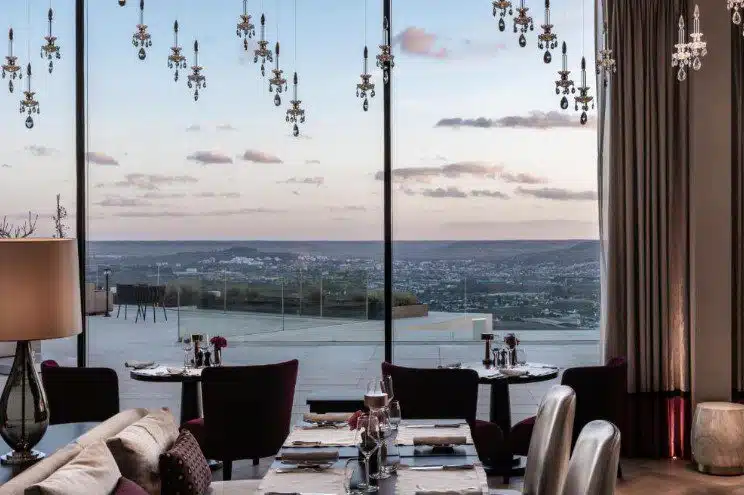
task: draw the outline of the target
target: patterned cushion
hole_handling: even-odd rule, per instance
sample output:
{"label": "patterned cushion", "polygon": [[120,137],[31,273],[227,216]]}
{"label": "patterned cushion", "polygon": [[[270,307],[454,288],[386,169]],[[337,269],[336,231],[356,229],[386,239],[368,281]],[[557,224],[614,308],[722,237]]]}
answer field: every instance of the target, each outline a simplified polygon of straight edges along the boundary
{"label": "patterned cushion", "polygon": [[211,483],[211,473],[208,463],[195,438],[189,431],[183,430],[171,449],[160,456],[161,495],[202,495],[206,493]]}
{"label": "patterned cushion", "polygon": [[115,490],[112,495],[148,495],[146,491],[141,487],[132,481],[122,476],[119,480]]}

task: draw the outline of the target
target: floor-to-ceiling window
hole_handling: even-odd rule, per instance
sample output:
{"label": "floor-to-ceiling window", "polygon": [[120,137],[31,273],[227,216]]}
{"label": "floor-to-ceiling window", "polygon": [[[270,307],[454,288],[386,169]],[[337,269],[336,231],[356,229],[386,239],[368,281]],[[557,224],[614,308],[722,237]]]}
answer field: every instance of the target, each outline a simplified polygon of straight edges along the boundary
{"label": "floor-to-ceiling window", "polygon": [[[235,36],[243,2],[145,1],[143,20],[153,46],[133,46],[132,37],[140,20],[140,2],[89,2],[87,7],[88,201],[89,241],[86,278],[105,294],[107,283],[115,306],[109,318],[104,307],[88,320],[89,365],[110,366],[120,372],[122,407],[167,405],[177,410],[180,402],[178,385],[134,382],[124,365],[128,359],[178,366],[184,361],[184,340],[195,334],[226,337],[225,364],[255,364],[300,358],[300,375],[294,404],[300,412],[311,390],[330,394],[359,391],[367,377],[376,376],[383,356],[382,183],[375,178],[382,160],[382,96],[369,97],[367,112],[355,88],[361,82],[366,21],[369,33],[370,68],[381,94],[381,81],[373,68],[382,10],[372,1],[365,16],[364,2],[248,1],[255,37]],[[298,98],[307,120],[298,123],[298,137],[285,118],[293,96],[294,71],[298,73]],[[261,17],[265,15],[265,37],[275,62],[266,61],[264,77],[253,53],[261,40]],[[195,89],[187,87],[198,41],[200,73],[207,78],[196,102]],[[280,42],[279,67],[288,81],[275,105],[276,87],[268,91],[275,66],[277,38]],[[174,21],[186,66],[179,69],[177,81],[167,58],[175,45]],[[162,294],[141,316],[131,294]]]}
{"label": "floor-to-ceiling window", "polygon": [[[492,16],[490,2],[408,1],[394,3],[393,18],[397,57],[394,80],[394,246],[395,362],[426,367],[483,360],[482,332],[494,330],[499,340],[512,331],[517,335],[528,360],[566,367],[597,363],[600,292],[596,168],[596,123],[590,107],[587,124],[582,126],[570,92],[567,110],[562,109],[555,82],[562,65],[561,43],[566,42],[569,77],[579,86],[582,51],[587,55],[587,82],[594,87],[593,4],[579,0],[552,4],[551,20],[560,45],[550,51],[551,63],[544,63],[545,50],[537,47],[544,16],[543,3],[530,2],[528,14],[533,18],[534,30],[527,30],[522,48],[511,15],[504,17],[505,31],[499,30],[500,15]],[[535,412],[544,384],[512,391],[512,413],[516,420]]]}
{"label": "floor-to-ceiling window", "polygon": [[[56,0],[52,2],[9,2],[3,5],[3,30],[0,35],[4,69],[0,84],[0,112],[3,116],[2,128],[3,144],[0,160],[0,237],[75,237],[75,200],[76,188],[74,124],[75,120],[74,101],[75,53],[74,6],[73,0]],[[76,337],[43,342],[35,347],[43,357],[72,365],[76,364]],[[6,356],[11,353],[13,346],[3,344],[1,354]],[[33,93],[31,99],[26,99],[25,90]],[[57,37],[50,43],[44,37]],[[23,100],[30,103],[21,110]]]}

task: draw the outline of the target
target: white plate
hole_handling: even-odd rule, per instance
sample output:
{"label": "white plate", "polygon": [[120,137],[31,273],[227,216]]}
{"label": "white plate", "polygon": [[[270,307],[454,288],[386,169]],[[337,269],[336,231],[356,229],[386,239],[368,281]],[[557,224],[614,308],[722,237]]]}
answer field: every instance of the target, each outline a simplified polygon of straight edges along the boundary
{"label": "white plate", "polygon": [[506,376],[512,376],[516,377],[523,376],[527,375],[529,373],[527,369],[513,368],[503,368],[498,370],[500,373]]}

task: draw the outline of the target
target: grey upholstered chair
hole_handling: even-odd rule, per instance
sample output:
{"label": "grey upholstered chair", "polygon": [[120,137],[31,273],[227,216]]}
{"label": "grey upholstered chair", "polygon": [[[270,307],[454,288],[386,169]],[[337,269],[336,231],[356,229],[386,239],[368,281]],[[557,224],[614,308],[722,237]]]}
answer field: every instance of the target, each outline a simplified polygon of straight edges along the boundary
{"label": "grey upholstered chair", "polygon": [[574,391],[569,386],[557,385],[550,389],[543,399],[538,410],[530,442],[522,492],[511,490],[496,490],[491,492],[492,495],[509,495],[521,493],[532,495],[554,495],[561,494],[566,477],[572,440],[572,433],[575,413],[576,399]]}
{"label": "grey upholstered chair", "polygon": [[603,420],[595,420],[587,424],[581,431],[570,459],[566,480],[562,493],[566,495],[611,495],[615,493],[617,467],[619,462],[621,439],[620,431],[614,424]]}

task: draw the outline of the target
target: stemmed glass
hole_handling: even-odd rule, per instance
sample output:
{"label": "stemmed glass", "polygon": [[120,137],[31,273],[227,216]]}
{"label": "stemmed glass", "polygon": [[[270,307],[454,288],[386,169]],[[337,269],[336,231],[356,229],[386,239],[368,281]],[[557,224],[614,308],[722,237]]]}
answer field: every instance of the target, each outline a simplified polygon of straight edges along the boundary
{"label": "stemmed glass", "polygon": [[358,465],[358,461],[355,457],[350,459],[348,459],[345,465],[344,476],[344,490],[347,495],[360,495],[365,492],[363,492],[357,489],[357,486],[354,485],[355,476]]}
{"label": "stemmed glass", "polygon": [[392,430],[392,426],[389,419],[389,411],[387,406],[379,409],[374,410],[373,413],[378,418],[378,422],[380,445],[377,451],[378,467],[378,471],[370,476],[377,480],[390,478],[391,470],[387,469],[385,465],[385,459],[383,459],[383,449],[386,445],[387,439],[391,438]]}
{"label": "stemmed glass", "polygon": [[369,462],[371,457],[380,446],[380,442],[379,419],[373,415],[369,414],[360,416],[357,421],[356,437],[356,441],[364,458],[365,474],[365,483],[358,486],[368,493],[375,492],[379,489],[370,483]]}
{"label": "stemmed glass", "polygon": [[[391,440],[391,445],[396,446],[397,450],[397,438],[400,424],[402,420],[402,414],[399,401],[394,400],[389,402],[387,410],[387,414],[390,427],[390,431],[389,436]],[[389,473],[394,473],[397,469],[397,465],[394,464],[386,468]]]}
{"label": "stemmed glass", "polygon": [[385,375],[382,379],[380,385],[381,385],[381,389],[383,393],[387,394],[388,401],[392,401],[394,397],[393,381],[391,375]]}
{"label": "stemmed glass", "polygon": [[190,358],[190,354],[193,348],[191,344],[191,340],[188,338],[183,339],[184,362],[184,369],[190,368],[191,361]]}

